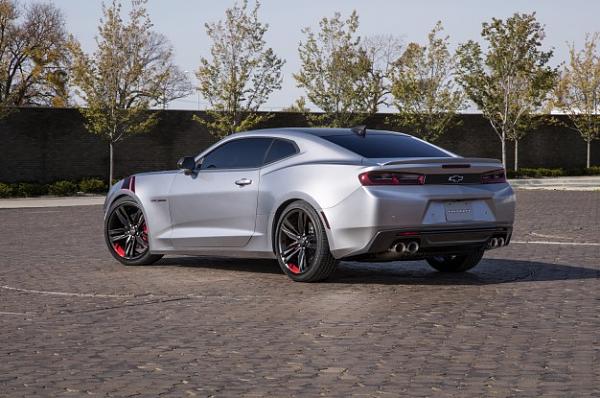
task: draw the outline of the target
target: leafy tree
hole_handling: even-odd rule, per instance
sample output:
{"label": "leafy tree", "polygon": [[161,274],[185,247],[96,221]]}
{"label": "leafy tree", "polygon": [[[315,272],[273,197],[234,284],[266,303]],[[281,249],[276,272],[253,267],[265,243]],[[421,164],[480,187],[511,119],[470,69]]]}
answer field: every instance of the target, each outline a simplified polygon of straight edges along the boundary
{"label": "leafy tree", "polygon": [[577,52],[573,43],[569,45],[570,59],[568,65],[565,65],[555,92],[556,96],[555,105],[568,116],[571,122],[569,126],[580,134],[586,142],[587,146],[586,167],[591,167],[591,142],[600,136],[600,56],[598,52],[598,41],[600,37],[600,33],[596,33],[586,36],[584,48]]}
{"label": "leafy tree", "polygon": [[441,22],[438,22],[428,36],[428,44],[424,46],[414,43],[410,43],[398,61],[392,79],[391,91],[393,96],[393,103],[398,111],[396,118],[400,124],[413,127],[415,134],[428,141],[434,141],[453,125],[457,124],[456,112],[460,109],[463,102],[463,96],[461,92],[455,85],[453,78],[456,63],[455,58],[448,49],[449,37],[438,37],[443,30]]}
{"label": "leafy tree", "polygon": [[261,23],[258,18],[259,2],[257,1],[253,10],[249,12],[247,0],[243,0],[241,6],[237,4],[226,10],[225,20],[205,24],[207,34],[213,43],[211,49],[211,59],[203,58],[196,74],[199,84],[198,90],[202,96],[208,100],[212,109],[208,111],[210,117],[208,121],[196,117],[195,119],[207,127],[210,132],[218,136],[225,136],[234,132],[248,130],[270,116],[256,114],[260,107],[266,102],[273,91],[280,89],[282,80],[281,69],[285,61],[278,57],[271,48],[266,48],[266,43],[263,37],[268,28],[267,24]]}
{"label": "leafy tree", "polygon": [[68,102],[68,80],[67,71],[69,64],[68,37],[65,27],[64,17],[59,9],[48,3],[33,3],[22,9],[15,0],[0,0],[0,115],[7,113],[11,107],[33,105],[56,106],[66,106]]}
{"label": "leafy tree", "polygon": [[172,79],[174,71],[171,46],[164,36],[152,31],[152,25],[145,7],[146,0],[133,0],[128,22],[124,21],[121,16],[121,4],[114,0],[109,6],[103,5],[103,16],[101,20],[97,40],[97,50],[91,55],[85,54],[77,43],[72,44],[73,62],[72,75],[80,96],[85,100],[87,107],[79,109],[86,121],[85,125],[88,131],[101,137],[109,142],[109,185],[113,180],[113,171],[114,145],[129,136],[149,131],[158,121],[157,113],[147,111],[150,107],[160,104],[164,99],[165,88]]}
{"label": "leafy tree", "polygon": [[518,142],[531,127],[531,123],[535,120],[532,115],[542,107],[555,82],[556,70],[547,65],[554,51],[542,51],[541,46],[545,35],[543,26],[535,19],[535,12],[531,14],[515,14],[505,21],[494,18],[488,23],[483,23],[482,36],[487,43],[487,53],[483,51],[478,43],[470,41],[460,46],[457,52],[459,59],[458,69],[459,81],[469,98],[476,104],[500,139],[502,148],[502,161],[506,168],[506,140],[515,140],[515,169],[518,169]]}
{"label": "leafy tree", "polygon": [[282,108],[282,112],[302,113],[306,114],[310,112],[310,109],[307,107],[305,98],[302,96],[296,100],[293,104],[286,108]]}
{"label": "leafy tree", "polygon": [[374,81],[372,72],[373,68],[367,52],[361,45],[360,37],[356,35],[359,24],[358,16],[355,10],[348,19],[342,21],[340,13],[336,13],[332,19],[324,18],[319,22],[320,30],[316,35],[308,28],[303,29],[303,33],[307,36],[305,42],[301,42],[298,50],[302,65],[301,71],[293,75],[299,87],[304,88],[308,99],[324,113],[310,116],[308,121],[312,124],[336,127],[347,127],[361,123],[371,114],[375,112],[371,99],[371,94],[378,89],[379,81]]}
{"label": "leafy tree", "polygon": [[394,35],[374,35],[364,38],[361,42],[361,46],[370,62],[369,79],[366,80],[368,84],[366,101],[368,101],[368,113],[373,114],[378,112],[380,106],[386,106],[390,105],[389,99],[391,83],[390,82],[393,74],[395,62],[398,60],[402,53],[402,40]]}

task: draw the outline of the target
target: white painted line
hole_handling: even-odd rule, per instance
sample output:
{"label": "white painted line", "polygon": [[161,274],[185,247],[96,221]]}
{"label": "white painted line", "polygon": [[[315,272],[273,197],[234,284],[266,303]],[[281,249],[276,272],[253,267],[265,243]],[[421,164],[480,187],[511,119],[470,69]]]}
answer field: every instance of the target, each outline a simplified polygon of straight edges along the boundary
{"label": "white painted line", "polygon": [[560,239],[572,240],[572,238],[565,236],[554,235],[550,235],[542,234],[534,232],[532,232],[528,234],[534,236],[541,238]]}
{"label": "white painted line", "polygon": [[528,244],[551,245],[555,245],[578,246],[584,246],[595,247],[600,246],[600,243],[566,242],[544,241],[520,241],[512,240],[511,239],[510,244]]}
{"label": "white painted line", "polygon": [[18,288],[4,285],[0,287],[1,289],[26,293],[45,295],[55,296],[59,296],[76,297],[85,298],[89,297],[94,298],[133,298],[135,295],[117,295],[105,294],[83,293],[64,292],[50,291],[35,290]]}

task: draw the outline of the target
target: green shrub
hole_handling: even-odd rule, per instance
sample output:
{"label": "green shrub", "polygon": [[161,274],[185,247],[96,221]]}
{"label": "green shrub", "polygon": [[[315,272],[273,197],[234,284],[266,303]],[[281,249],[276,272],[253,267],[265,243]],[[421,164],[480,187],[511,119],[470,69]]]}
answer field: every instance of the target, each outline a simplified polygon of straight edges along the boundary
{"label": "green shrub", "polygon": [[48,186],[48,193],[52,195],[61,196],[66,196],[73,195],[77,192],[78,188],[77,184],[73,182],[69,181],[58,181]]}
{"label": "green shrub", "polygon": [[45,185],[34,183],[17,183],[12,185],[12,195],[18,197],[28,197],[39,196],[43,195],[47,193],[47,188]]}
{"label": "green shrub", "polygon": [[87,193],[106,193],[107,189],[106,183],[102,180],[95,178],[83,179],[85,180],[80,181],[79,186],[80,191]]}
{"label": "green shrub", "polygon": [[600,175],[600,166],[591,166],[591,167],[584,169],[584,174],[587,175]]}
{"label": "green shrub", "polygon": [[534,178],[549,177],[558,177],[567,175],[562,168],[548,169],[550,168],[522,168],[516,171],[509,172],[509,177],[530,177]]}
{"label": "green shrub", "polygon": [[4,183],[0,183],[0,198],[6,198],[12,196],[12,187],[9,185]]}

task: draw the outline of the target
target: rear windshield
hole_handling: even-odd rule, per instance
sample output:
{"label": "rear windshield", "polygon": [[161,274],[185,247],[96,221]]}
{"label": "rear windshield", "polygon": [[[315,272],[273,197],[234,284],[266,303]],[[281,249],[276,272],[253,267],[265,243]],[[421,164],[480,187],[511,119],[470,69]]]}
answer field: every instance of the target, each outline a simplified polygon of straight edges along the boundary
{"label": "rear windshield", "polygon": [[340,135],[322,136],[322,138],[340,146],[366,158],[400,158],[423,157],[452,157],[448,153],[441,150],[434,146],[421,141],[409,136],[390,134],[373,134],[369,135],[367,131],[366,137],[362,137],[358,135]]}

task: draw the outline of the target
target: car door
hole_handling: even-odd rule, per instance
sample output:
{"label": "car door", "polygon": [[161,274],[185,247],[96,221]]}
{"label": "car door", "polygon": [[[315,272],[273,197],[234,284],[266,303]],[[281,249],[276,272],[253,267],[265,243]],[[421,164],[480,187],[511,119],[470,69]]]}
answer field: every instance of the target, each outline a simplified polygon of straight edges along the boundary
{"label": "car door", "polygon": [[256,218],[260,170],[272,139],[264,137],[250,137],[231,140],[219,146],[204,156],[196,172],[189,175],[178,173],[173,182],[170,193],[170,209],[173,228],[171,238],[174,249],[188,249],[206,247],[237,247],[244,246],[254,233]]}

